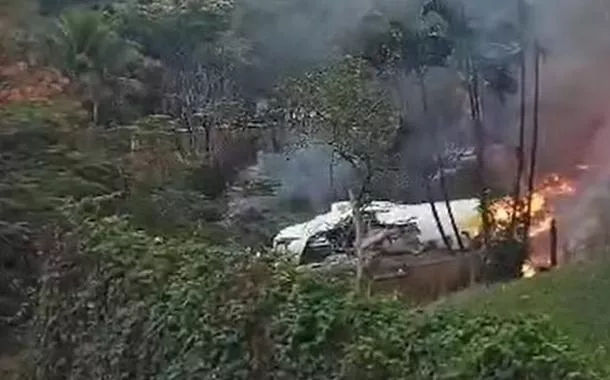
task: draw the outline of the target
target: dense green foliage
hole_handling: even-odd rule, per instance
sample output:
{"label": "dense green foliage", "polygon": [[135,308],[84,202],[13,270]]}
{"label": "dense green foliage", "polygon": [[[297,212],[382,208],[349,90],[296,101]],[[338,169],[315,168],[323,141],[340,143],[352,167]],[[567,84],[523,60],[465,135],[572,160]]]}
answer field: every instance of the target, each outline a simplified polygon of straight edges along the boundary
{"label": "dense green foliage", "polygon": [[[179,168],[167,158],[154,136],[167,136],[163,130],[154,129],[155,124],[143,122],[124,131],[101,133],[86,128],[86,113],[74,102],[59,99],[47,104],[18,104],[5,107],[0,111],[0,146],[2,155],[0,163],[0,305],[3,311],[0,326],[22,320],[29,303],[23,298],[33,290],[41,262],[36,256],[54,246],[53,225],[63,223],[64,217],[60,210],[62,203],[68,200],[78,201],[85,197],[115,195],[116,200],[103,210],[108,214],[125,213],[133,214],[134,222],[141,227],[168,233],[180,233],[218,219],[221,209],[206,197],[183,186],[191,170],[189,165],[181,164]],[[216,228],[210,236],[215,235],[215,242],[228,238],[221,228]],[[158,159],[148,162],[144,156],[147,150],[154,149]],[[159,162],[172,171],[172,176],[160,174]],[[129,147],[130,140],[139,140],[138,151]],[[127,137],[126,144],[116,144],[116,136]]]}
{"label": "dense green foliage", "polygon": [[61,101],[47,105],[16,105],[4,108],[0,114],[2,120],[0,129],[2,154],[2,185],[3,217],[16,221],[30,221],[37,218],[45,217],[57,207],[57,199],[61,197],[72,197],[79,198],[86,195],[100,195],[120,189],[120,178],[109,160],[105,160],[93,150],[88,150],[87,154],[83,154],[83,146],[79,144],[79,139],[86,131],[82,129],[84,113],[74,103]]}
{"label": "dense green foliage", "polygon": [[[104,200],[97,209],[98,215],[130,214],[134,224],[153,232],[161,232],[166,235],[181,235],[206,225],[204,240],[222,242],[230,238],[223,228],[211,224],[220,218],[222,206],[187,186],[192,168],[189,164],[175,159],[175,150],[167,141],[168,132],[152,120],[143,120],[130,127],[111,131],[98,131],[87,128],[86,115],[78,105],[65,99],[48,103],[22,103],[5,107],[1,112],[0,133],[0,145],[2,149],[0,201],[1,212],[0,233],[0,330],[7,347],[13,344],[13,351],[19,350],[19,345],[12,340],[17,337],[8,328],[23,327],[32,314],[40,277],[49,274],[47,265],[52,265],[52,252],[66,249],[58,239],[58,231],[71,223],[61,208],[67,202],[81,202],[93,196]],[[156,153],[149,161],[151,149]]]}
{"label": "dense green foliage", "polygon": [[34,288],[38,274],[39,264],[36,253],[44,250],[49,243],[46,227],[48,222],[57,218],[58,200],[68,197],[78,199],[86,195],[99,195],[113,192],[122,186],[111,162],[100,160],[93,150],[86,155],[80,154],[75,136],[83,131],[77,128],[83,116],[72,102],[60,102],[40,106],[19,105],[3,108],[0,113],[0,225],[0,308],[6,320],[0,320],[0,330],[5,325],[23,321],[28,311],[28,303],[26,297]]}
{"label": "dense green foliage", "polygon": [[[171,126],[171,120],[141,119],[133,125],[111,131],[97,131],[86,128],[86,113],[71,101],[59,101],[47,104],[18,104],[7,107],[1,111],[0,140],[3,156],[0,195],[3,212],[2,217],[13,222],[30,222],[41,228],[45,223],[62,217],[57,211],[61,202],[69,199],[78,200],[84,197],[120,193],[123,201],[109,212],[129,212],[150,228],[155,218],[147,219],[144,213],[162,215],[166,232],[173,229],[172,222],[184,229],[185,224],[207,219],[202,210],[209,209],[208,217],[212,219],[218,214],[208,203],[208,199],[187,186],[190,173],[197,168],[176,158],[176,149],[172,141],[172,130],[164,127]],[[189,214],[175,214],[171,217],[169,211],[183,210],[196,199],[201,208],[194,207]],[[163,204],[183,202],[183,206],[178,208]],[[191,200],[179,200],[185,197]]]}
{"label": "dense green foliage", "polygon": [[364,299],[351,295],[341,283],[333,283],[296,272],[276,258],[230,247],[213,247],[197,236],[187,239],[163,239],[134,228],[124,218],[82,219],[82,214],[71,212],[71,219],[77,228],[60,237],[62,251],[53,254],[51,274],[43,284],[36,320],[38,345],[34,379],[83,379],[96,377],[146,379],[200,378],[237,379],[258,378],[281,379],[404,379],[546,379],[550,378],[591,379],[597,378],[561,335],[543,320],[525,317],[501,318],[484,315],[475,316],[446,309],[426,315],[410,311],[398,302],[379,299]]}
{"label": "dense green foliage", "polygon": [[610,265],[605,258],[602,262],[579,264],[512,284],[506,284],[483,289],[475,289],[448,299],[441,303],[476,312],[492,313],[496,315],[513,316],[524,312],[540,315],[547,315],[549,322],[571,336],[581,352],[607,368],[610,362],[609,305],[606,301],[605,295],[610,287],[610,280],[607,274],[610,269]]}

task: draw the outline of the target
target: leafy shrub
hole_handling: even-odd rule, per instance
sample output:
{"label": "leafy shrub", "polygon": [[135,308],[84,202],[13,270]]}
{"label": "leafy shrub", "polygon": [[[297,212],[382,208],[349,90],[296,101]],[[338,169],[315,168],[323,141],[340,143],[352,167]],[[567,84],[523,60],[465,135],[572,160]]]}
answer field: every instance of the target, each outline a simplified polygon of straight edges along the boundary
{"label": "leafy shrub", "polygon": [[357,338],[355,343],[349,347],[348,357],[353,369],[350,378],[359,379],[402,378],[413,376],[424,379],[440,378],[447,379],[586,379],[597,378],[574,353],[561,335],[544,320],[536,317],[502,318],[489,315],[476,316],[445,310],[431,315],[427,315],[398,324],[395,320],[384,327],[378,325]]}
{"label": "leafy shrub", "polygon": [[[126,205],[126,213],[132,215],[134,223],[150,231],[166,234],[172,234],[186,231],[191,232],[199,226],[204,225],[209,229],[213,223],[219,222],[223,216],[223,205],[221,201],[210,199],[194,191],[166,188],[142,194],[133,194]],[[217,230],[220,234],[221,230],[219,226]],[[222,238],[215,241],[222,242]]]}
{"label": "leafy shrub", "polygon": [[469,315],[450,310],[421,313],[407,309],[400,303],[382,299],[364,299],[350,293],[345,283],[297,272],[280,258],[229,247],[213,247],[200,238],[164,239],[134,228],[126,218],[82,218],[70,213],[75,227],[58,237],[57,251],[47,253],[49,273],[42,287],[35,322],[35,353],[30,377],[34,379],[87,379],[91,378],[168,379],[517,379],[600,379],[560,335],[543,320],[526,317],[509,319],[485,315]]}
{"label": "leafy shrub", "polygon": [[523,242],[511,236],[505,236],[500,239],[496,238],[492,239],[489,245],[486,263],[486,280],[490,282],[506,281],[522,277],[522,267],[526,260],[528,255],[528,250]]}
{"label": "leafy shrub", "polygon": [[67,101],[47,104],[21,104],[9,106],[0,111],[0,151],[2,155],[0,159],[0,203],[2,207],[2,217],[15,221],[27,221],[42,224],[51,216],[55,214],[58,199],[72,197],[79,199],[88,196],[109,193],[121,188],[120,178],[112,162],[94,151],[84,154],[78,143],[85,131],[79,128],[82,116],[77,106]]}
{"label": "leafy shrub", "polygon": [[[37,252],[45,245],[45,223],[61,215],[56,211],[61,199],[67,197],[79,198],[113,191],[116,177],[113,167],[93,153],[85,157],[79,152],[76,136],[83,131],[78,126],[83,117],[77,104],[64,99],[59,99],[54,102],[38,103],[19,102],[7,105],[0,110],[0,326],[3,341],[18,340],[21,330],[31,311],[28,296],[35,290],[39,269]],[[7,343],[0,348],[10,347],[16,351],[20,349],[20,344]]]}

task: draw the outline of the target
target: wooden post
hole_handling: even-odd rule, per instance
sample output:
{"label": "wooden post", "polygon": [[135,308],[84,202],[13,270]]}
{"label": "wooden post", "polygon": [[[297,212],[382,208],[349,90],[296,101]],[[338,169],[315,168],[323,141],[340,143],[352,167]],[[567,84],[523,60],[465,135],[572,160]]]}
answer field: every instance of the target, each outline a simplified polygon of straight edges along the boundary
{"label": "wooden post", "polygon": [[362,246],[362,240],[363,230],[362,221],[360,211],[360,205],[358,201],[351,190],[349,190],[349,196],[352,208],[353,218],[355,233],[354,250],[356,254],[357,260],[356,277],[355,282],[356,292],[359,293],[361,292],[362,281],[364,266],[364,258]]}
{"label": "wooden post", "polygon": [[552,269],[558,265],[557,246],[558,239],[557,238],[557,230],[556,221],[554,218],[551,223],[550,236],[550,265]]}

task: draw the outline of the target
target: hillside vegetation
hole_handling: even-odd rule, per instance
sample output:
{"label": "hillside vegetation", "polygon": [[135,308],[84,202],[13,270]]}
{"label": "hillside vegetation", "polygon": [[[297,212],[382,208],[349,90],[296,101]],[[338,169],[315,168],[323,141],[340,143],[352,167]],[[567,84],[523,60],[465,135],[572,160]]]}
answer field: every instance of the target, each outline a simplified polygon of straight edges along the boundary
{"label": "hillside vegetation", "polygon": [[[15,199],[10,216],[28,221],[32,255],[16,269],[39,277],[23,305],[23,311],[6,323],[29,326],[23,337],[23,367],[18,371],[27,379],[89,379],[93,378],[170,379],[178,378],[201,379],[398,379],[407,378],[430,379],[546,379],[551,378],[593,379],[604,378],[603,373],[578,351],[562,333],[544,321],[521,316],[509,317],[442,309],[432,314],[418,312],[401,303],[353,293],[352,280],[313,277],[296,271],[293,265],[269,253],[253,251],[231,242],[231,238],[219,239],[217,225],[201,220],[189,230],[175,231],[175,220],[159,208],[152,208],[160,196],[150,177],[132,176],[147,168],[152,171],[156,162],[134,168],[135,151],[107,150],[100,139],[96,149],[82,150],[79,120],[69,108],[59,112],[58,106],[29,104],[9,108],[3,117],[5,150],[10,153],[11,176],[5,180],[5,200]],[[6,251],[5,271],[9,263],[26,253],[22,250]],[[37,145],[30,144],[30,154],[20,154],[26,131],[30,142],[36,137]],[[168,186],[179,186],[182,171],[175,171],[179,176],[161,177]],[[189,195],[188,186],[181,184],[177,193]],[[45,265],[40,268],[31,264],[39,260]],[[166,214],[163,225],[154,222]],[[85,134],[85,141],[99,138]]]}
{"label": "hillside vegetation", "polygon": [[150,378],[229,379],[457,379],[595,379],[601,377],[553,326],[541,320],[521,317],[495,317],[487,314],[446,310],[423,315],[398,302],[374,298],[368,299],[350,292],[345,282],[296,274],[293,267],[272,256],[260,255],[230,247],[214,247],[195,235],[189,239],[162,239],[133,228],[125,218],[79,219],[76,231],[65,235],[70,252],[62,251],[51,269],[52,277],[43,284],[35,325],[38,326],[34,378],[54,378],[87,379],[93,377],[144,379]]}
{"label": "hillside vegetation", "polygon": [[610,362],[610,304],[607,295],[610,290],[610,262],[604,261],[595,263],[580,264],[509,284],[493,286],[488,289],[477,289],[469,290],[440,302],[441,305],[448,304],[472,312],[491,313],[495,315],[510,316],[528,314],[547,318],[549,323],[565,332],[586,355],[607,367]]}
{"label": "hillside vegetation", "polygon": [[[561,291],[561,281],[541,275],[538,294],[527,301],[509,291],[488,307],[472,298],[451,308],[420,311],[395,300],[368,295],[355,279],[305,273],[267,247],[290,203],[306,214],[314,202],[294,187],[291,193],[260,172],[260,153],[272,152],[282,159],[291,159],[313,147],[322,147],[313,172],[326,178],[310,181],[319,199],[334,200],[339,189],[350,189],[356,211],[374,197],[447,202],[458,194],[480,197],[489,281],[520,276],[529,228],[519,193],[512,205],[516,221],[499,229],[489,220],[488,203],[499,191],[487,183],[486,147],[489,143],[481,107],[492,99],[500,109],[519,89],[513,74],[526,71],[516,62],[530,46],[518,30],[527,30],[526,17],[492,25],[470,22],[464,11],[439,0],[424,4],[385,2],[344,24],[352,13],[326,0],[269,1],[195,0],[178,1],[0,0],[0,377],[27,380],[153,379],[274,380],[428,380],[594,380],[608,378],[602,352],[594,357],[608,333],[593,299],[577,299],[587,285],[604,295],[606,282],[585,280]],[[476,181],[465,175],[461,189],[449,177],[475,146]],[[551,320],[502,311],[533,308],[547,303]],[[438,229],[449,252],[451,244],[441,224]],[[339,184],[338,168],[351,177]],[[363,256],[356,272],[363,274]]]}

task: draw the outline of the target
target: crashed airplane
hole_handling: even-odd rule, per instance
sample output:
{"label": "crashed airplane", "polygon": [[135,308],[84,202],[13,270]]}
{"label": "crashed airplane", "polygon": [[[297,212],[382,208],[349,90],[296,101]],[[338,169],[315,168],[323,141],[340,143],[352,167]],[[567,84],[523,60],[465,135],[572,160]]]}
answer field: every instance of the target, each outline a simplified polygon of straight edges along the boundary
{"label": "crashed airplane", "polygon": [[[366,239],[384,233],[387,237],[379,248],[384,254],[419,254],[431,247],[441,247],[443,243],[429,204],[400,204],[384,201],[373,201],[363,208],[363,218],[368,226]],[[333,203],[329,212],[319,215],[307,222],[287,227],[279,232],[273,242],[274,249],[292,256],[297,263],[304,264],[323,261],[331,255],[348,253],[353,245],[354,233],[352,218],[352,207],[349,201]],[[480,233],[481,219],[478,209],[479,199],[452,200],[450,204],[459,230],[464,240],[468,242]],[[457,246],[448,212],[444,202],[437,202],[436,205],[441,223],[453,246]]]}

